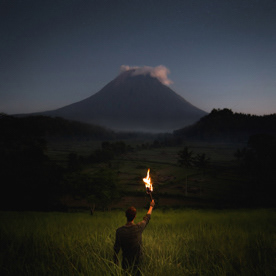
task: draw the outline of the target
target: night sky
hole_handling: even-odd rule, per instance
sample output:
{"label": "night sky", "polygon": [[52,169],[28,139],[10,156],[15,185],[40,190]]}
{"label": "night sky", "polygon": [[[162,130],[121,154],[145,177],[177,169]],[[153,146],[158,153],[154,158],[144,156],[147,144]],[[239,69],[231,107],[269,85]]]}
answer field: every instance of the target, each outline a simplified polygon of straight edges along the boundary
{"label": "night sky", "polygon": [[229,108],[236,112],[260,115],[276,113],[276,0],[126,0],[122,1],[112,0],[0,0],[0,111],[9,114],[34,112],[55,109],[84,99],[94,94],[119,74],[121,66],[165,66],[170,71],[168,83],[173,90],[195,106],[209,112],[214,108]]}

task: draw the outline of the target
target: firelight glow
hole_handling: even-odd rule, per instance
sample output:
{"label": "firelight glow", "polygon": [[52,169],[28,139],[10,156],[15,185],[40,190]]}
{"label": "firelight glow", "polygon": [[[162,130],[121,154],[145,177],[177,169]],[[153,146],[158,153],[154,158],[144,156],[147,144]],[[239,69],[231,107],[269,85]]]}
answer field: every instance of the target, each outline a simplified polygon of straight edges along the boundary
{"label": "firelight glow", "polygon": [[153,186],[151,180],[150,173],[150,169],[148,169],[146,178],[143,178],[143,180],[145,184],[146,189],[150,191],[151,193],[153,190]]}

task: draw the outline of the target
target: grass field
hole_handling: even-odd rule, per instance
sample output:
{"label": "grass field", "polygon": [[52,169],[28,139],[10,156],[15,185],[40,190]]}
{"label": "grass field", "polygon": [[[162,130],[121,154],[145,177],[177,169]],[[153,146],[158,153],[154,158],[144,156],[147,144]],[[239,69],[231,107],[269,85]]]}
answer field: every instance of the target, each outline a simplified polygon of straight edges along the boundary
{"label": "grass field", "polygon": [[[276,247],[276,213],[273,209],[215,211],[209,210],[172,210],[162,211],[157,209],[153,211],[152,218],[143,235],[144,257],[141,268],[142,275],[268,275],[276,275],[275,259]],[[0,239],[1,244],[0,263],[0,275],[123,275],[121,268],[112,263],[114,237],[116,228],[125,223],[124,212],[119,210],[108,212],[96,212],[92,217],[87,213],[47,213],[25,212],[0,212]],[[147,210],[141,208],[138,212],[136,222],[140,221]]]}

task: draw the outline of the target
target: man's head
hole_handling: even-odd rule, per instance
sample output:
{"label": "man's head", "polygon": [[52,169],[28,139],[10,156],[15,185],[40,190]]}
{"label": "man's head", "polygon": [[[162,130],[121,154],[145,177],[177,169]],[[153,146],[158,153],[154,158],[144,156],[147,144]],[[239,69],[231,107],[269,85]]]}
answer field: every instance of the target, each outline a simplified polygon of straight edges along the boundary
{"label": "man's head", "polygon": [[136,212],[137,212],[135,207],[131,206],[133,207],[130,207],[127,209],[125,215],[126,213],[127,220],[128,222],[133,221],[136,216]]}

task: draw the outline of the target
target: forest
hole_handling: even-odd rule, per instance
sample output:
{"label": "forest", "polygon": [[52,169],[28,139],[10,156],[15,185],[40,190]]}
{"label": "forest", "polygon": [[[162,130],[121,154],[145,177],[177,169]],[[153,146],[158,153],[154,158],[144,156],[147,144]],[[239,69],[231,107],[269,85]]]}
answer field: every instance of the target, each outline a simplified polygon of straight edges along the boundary
{"label": "forest", "polygon": [[249,136],[257,134],[269,134],[275,136],[276,132],[276,114],[260,116],[248,114],[239,113],[235,113],[231,110],[226,108],[224,109],[213,109],[210,114],[201,118],[200,120],[193,125],[174,131],[174,136],[183,138],[188,139],[195,139],[205,141],[225,141],[237,142],[244,141],[248,141]]}

